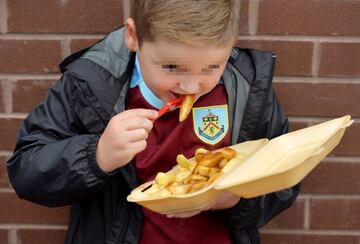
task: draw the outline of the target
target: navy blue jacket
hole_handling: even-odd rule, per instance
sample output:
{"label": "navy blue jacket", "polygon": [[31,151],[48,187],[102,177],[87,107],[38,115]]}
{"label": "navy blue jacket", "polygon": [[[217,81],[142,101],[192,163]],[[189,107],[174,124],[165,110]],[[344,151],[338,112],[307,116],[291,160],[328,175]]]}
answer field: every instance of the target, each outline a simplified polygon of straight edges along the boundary
{"label": "navy blue jacket", "polygon": [[[124,111],[133,67],[135,54],[126,49],[124,42],[124,29],[120,28],[107,36],[92,47],[77,53],[65,59],[61,66],[63,76],[49,91],[45,101],[34,109],[25,120],[21,128],[14,153],[8,162],[8,173],[11,183],[19,197],[43,205],[51,207],[71,205],[69,227],[65,243],[88,244],[138,243],[142,222],[141,206],[126,201],[126,196],[138,185],[132,162],[110,174],[103,172],[96,162],[96,145],[101,134],[112,117],[118,113]],[[272,53],[253,50],[234,48],[222,77],[228,95],[230,119],[231,144],[262,138],[272,138],[288,132],[288,121],[280,107],[272,86],[272,82],[275,58]],[[237,205],[230,209],[216,211],[220,218],[225,218],[232,235],[233,243],[250,244],[260,243],[258,228],[264,225],[275,216],[292,205],[299,192],[299,185],[285,190],[251,199],[241,199]]]}

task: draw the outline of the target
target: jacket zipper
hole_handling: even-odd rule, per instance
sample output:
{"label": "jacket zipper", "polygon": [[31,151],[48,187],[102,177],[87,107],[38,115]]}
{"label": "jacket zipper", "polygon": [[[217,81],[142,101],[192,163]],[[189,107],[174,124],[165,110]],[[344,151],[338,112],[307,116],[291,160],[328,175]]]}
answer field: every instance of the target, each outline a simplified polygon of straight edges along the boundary
{"label": "jacket zipper", "polygon": [[[121,232],[118,239],[117,239],[115,244],[122,244],[124,242],[127,226],[128,228],[130,218],[129,216],[129,212],[130,212],[128,208],[129,208],[128,204],[124,204],[124,201],[123,204],[122,204],[125,209],[124,212],[124,216],[121,217],[123,217],[127,220],[125,222],[124,220],[124,225],[122,227]],[[126,198],[123,200],[126,201]],[[117,220],[120,221],[122,220]]]}
{"label": "jacket zipper", "polygon": [[[261,122],[263,115],[264,117],[263,113],[265,110],[265,109],[269,94],[269,90],[270,90],[272,86],[272,81],[267,88],[266,92],[266,96],[264,100],[260,114],[259,121],[257,125],[257,127],[255,131],[257,131],[256,136],[257,139],[259,134],[259,129]],[[275,68],[276,56],[273,52],[272,57],[271,66],[271,70],[270,79],[273,80],[274,72]]]}

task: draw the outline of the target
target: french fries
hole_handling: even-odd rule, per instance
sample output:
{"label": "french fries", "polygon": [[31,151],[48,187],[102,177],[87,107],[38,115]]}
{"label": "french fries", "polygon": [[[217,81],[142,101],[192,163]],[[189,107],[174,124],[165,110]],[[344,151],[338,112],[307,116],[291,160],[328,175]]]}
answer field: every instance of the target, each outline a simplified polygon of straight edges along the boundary
{"label": "french fries", "polygon": [[192,171],[194,169],[195,165],[194,163],[189,161],[183,154],[179,154],[176,159],[177,163],[182,167],[189,170],[190,171]]}
{"label": "french fries", "polygon": [[229,167],[232,167],[240,162],[239,160],[244,159],[243,155],[236,153],[236,151],[230,148],[225,148],[217,152],[211,152],[202,148],[196,150],[194,159],[187,159],[183,154],[179,154],[176,159],[178,166],[167,172],[159,172],[156,176],[153,184],[149,189],[145,189],[143,193],[148,196],[164,196],[184,194],[198,191],[208,186],[214,182],[226,172],[230,171]]}
{"label": "french fries", "polygon": [[155,182],[159,185],[167,186],[168,185],[176,181],[176,176],[174,172],[162,173],[164,172],[159,172],[156,177],[155,180]]}
{"label": "french fries", "polygon": [[180,108],[179,117],[179,121],[181,122],[185,120],[188,116],[193,106],[194,100],[194,96],[192,95],[185,95]]}

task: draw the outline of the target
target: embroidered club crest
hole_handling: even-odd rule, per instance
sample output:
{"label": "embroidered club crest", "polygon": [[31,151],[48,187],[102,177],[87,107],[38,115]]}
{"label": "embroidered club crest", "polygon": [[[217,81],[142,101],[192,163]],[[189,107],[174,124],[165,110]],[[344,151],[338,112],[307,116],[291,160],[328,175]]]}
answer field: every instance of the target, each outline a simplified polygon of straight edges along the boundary
{"label": "embroidered club crest", "polygon": [[225,136],[228,130],[228,110],[227,105],[221,105],[217,106],[193,108],[193,120],[195,133],[200,140],[208,144],[214,145],[221,141]]}

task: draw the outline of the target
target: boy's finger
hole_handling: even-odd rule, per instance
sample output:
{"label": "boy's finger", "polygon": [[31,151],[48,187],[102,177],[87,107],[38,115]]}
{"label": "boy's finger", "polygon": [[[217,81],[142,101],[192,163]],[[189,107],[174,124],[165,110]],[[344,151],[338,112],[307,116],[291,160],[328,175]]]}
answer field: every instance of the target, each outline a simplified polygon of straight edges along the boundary
{"label": "boy's finger", "polygon": [[148,136],[148,131],[146,129],[142,128],[138,129],[136,129],[128,131],[127,132],[128,141],[131,142],[136,142],[142,140],[146,140]]}
{"label": "boy's finger", "polygon": [[144,118],[139,117],[136,117],[132,118],[128,118],[128,119],[121,122],[126,130],[129,131],[139,129],[144,129],[148,132],[151,131],[152,127],[153,127],[153,123],[151,120]]}
{"label": "boy's finger", "polygon": [[152,120],[157,118],[158,114],[159,113],[155,110],[149,109],[131,109],[120,113],[117,115],[115,116],[117,116],[119,120],[123,120],[135,117],[141,117],[146,118]]}
{"label": "boy's finger", "polygon": [[146,140],[140,140],[135,142],[129,143],[128,150],[131,154],[135,155],[142,151],[146,148],[147,144]]}

